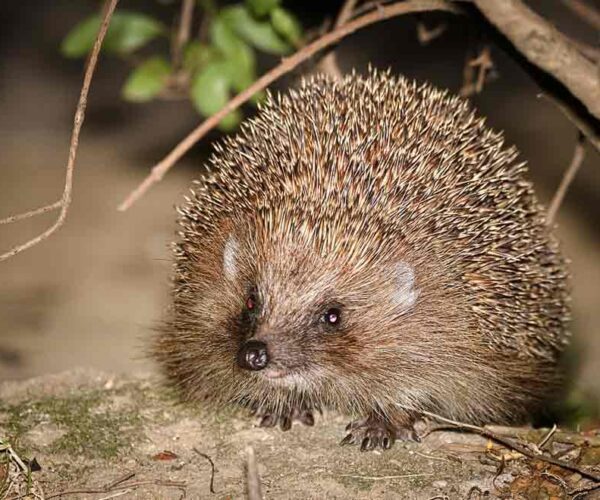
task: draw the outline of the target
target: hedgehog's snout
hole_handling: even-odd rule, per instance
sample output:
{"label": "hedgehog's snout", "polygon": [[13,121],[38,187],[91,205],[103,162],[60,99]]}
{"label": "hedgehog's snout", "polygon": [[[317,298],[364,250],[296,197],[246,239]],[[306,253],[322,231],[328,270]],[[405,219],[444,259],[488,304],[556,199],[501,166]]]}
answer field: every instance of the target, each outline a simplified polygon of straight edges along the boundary
{"label": "hedgehog's snout", "polygon": [[267,345],[263,342],[256,340],[249,340],[242,345],[238,352],[237,359],[238,366],[244,369],[256,371],[264,369],[269,364],[269,357],[267,349]]}

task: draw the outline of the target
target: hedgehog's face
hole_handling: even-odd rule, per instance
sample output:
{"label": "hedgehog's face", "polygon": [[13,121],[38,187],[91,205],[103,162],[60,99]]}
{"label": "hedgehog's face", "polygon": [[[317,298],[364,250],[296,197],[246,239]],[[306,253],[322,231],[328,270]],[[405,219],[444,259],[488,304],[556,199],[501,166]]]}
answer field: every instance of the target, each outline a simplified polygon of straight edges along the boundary
{"label": "hedgehog's face", "polygon": [[[313,245],[275,239],[259,244],[231,235],[225,243],[223,253],[223,276],[238,296],[231,311],[230,332],[236,341],[235,352],[231,353],[240,375],[270,385],[303,389],[334,384],[341,379],[349,382],[353,375],[362,379],[366,371],[376,372],[373,367],[389,365],[389,357],[397,355],[398,339],[389,332],[398,331],[398,327],[416,304],[419,293],[413,268],[406,263],[388,258],[387,262],[345,262],[318,251]],[[253,248],[262,248],[260,257],[254,255]]]}

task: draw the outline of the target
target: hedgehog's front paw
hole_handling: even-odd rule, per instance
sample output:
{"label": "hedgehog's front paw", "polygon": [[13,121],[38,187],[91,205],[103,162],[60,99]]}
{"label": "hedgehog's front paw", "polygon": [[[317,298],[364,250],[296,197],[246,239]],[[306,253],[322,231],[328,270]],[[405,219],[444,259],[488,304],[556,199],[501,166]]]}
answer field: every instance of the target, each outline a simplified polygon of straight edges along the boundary
{"label": "hedgehog's front paw", "polygon": [[259,418],[259,427],[273,427],[279,425],[281,430],[286,431],[290,429],[294,421],[297,421],[305,425],[310,426],[314,426],[314,419],[313,410],[309,409],[299,409],[295,408],[284,414],[278,414],[269,412],[257,411],[254,415]]}
{"label": "hedgehog's front paw", "polygon": [[415,430],[412,421],[406,423],[406,425],[396,425],[381,416],[371,415],[369,417],[351,422],[345,429],[350,433],[341,441],[340,445],[355,444],[360,444],[360,451],[368,451],[379,447],[385,450],[389,449],[394,443],[396,439],[403,440],[421,441]]}

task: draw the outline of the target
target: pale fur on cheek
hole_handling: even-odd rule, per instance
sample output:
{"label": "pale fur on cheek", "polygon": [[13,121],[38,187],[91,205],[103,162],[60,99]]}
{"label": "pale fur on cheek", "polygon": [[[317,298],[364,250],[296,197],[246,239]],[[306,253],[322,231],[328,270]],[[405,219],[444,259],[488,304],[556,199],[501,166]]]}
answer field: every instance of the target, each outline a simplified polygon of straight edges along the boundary
{"label": "pale fur on cheek", "polygon": [[412,308],[415,304],[421,291],[416,288],[416,279],[413,267],[407,263],[400,261],[395,265],[396,283],[397,287],[393,297],[394,302],[403,312]]}
{"label": "pale fur on cheek", "polygon": [[239,246],[237,241],[233,235],[231,235],[226,242],[223,254],[223,270],[224,274],[228,280],[234,280],[237,275],[237,257]]}

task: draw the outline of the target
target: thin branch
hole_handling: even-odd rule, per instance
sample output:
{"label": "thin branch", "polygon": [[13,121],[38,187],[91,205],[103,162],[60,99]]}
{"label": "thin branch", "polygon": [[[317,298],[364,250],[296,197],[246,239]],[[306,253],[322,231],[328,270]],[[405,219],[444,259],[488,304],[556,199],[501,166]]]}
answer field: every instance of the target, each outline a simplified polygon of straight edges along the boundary
{"label": "thin branch", "polygon": [[485,45],[477,56],[473,58],[467,58],[463,72],[463,85],[459,91],[459,95],[467,97],[477,93],[477,94],[482,92],[488,74],[495,67],[491,55],[491,50],[489,45]]}
{"label": "thin branch", "polygon": [[204,458],[207,459],[211,467],[211,476],[210,478],[209,489],[212,494],[215,494],[214,486],[215,470],[215,465],[213,461],[210,456],[204,453],[199,451],[198,449],[194,447],[193,451]]}
{"label": "thin branch", "polygon": [[568,189],[582,164],[585,157],[585,136],[581,133],[579,133],[572,159],[569,166],[565,171],[559,186],[548,208],[546,222],[549,226],[554,224],[556,215],[564,199]]}
{"label": "thin branch", "polygon": [[537,444],[537,448],[541,450],[555,434],[557,430],[557,426],[555,423],[552,428],[550,430]]}
{"label": "thin branch", "polygon": [[[335,50],[333,50],[325,56],[321,63],[321,70],[339,80],[343,77],[337,61]],[[357,4],[357,0],[345,0],[334,25],[334,30],[344,25],[351,17]]]}
{"label": "thin branch", "polygon": [[[64,224],[72,199],[72,183],[80,132],[85,118],[85,113],[90,86],[97,63],[100,50],[118,0],[106,0],[103,9],[102,22],[88,61],[74,118],[74,123],[71,138],[65,178],[65,185],[60,204],[60,212],[54,224],[43,233],[25,243],[14,247],[6,253],[0,255],[0,261],[5,260],[36,245],[50,236]],[[55,204],[28,213],[15,216],[15,221],[29,217],[29,213],[36,214],[51,210]]]}
{"label": "thin branch", "polygon": [[61,207],[63,202],[60,200],[52,204],[43,207],[23,213],[5,218],[0,220],[0,225],[7,224],[19,221],[57,209]]}
{"label": "thin branch", "polygon": [[105,486],[105,490],[109,491],[116,487],[122,483],[131,479],[136,476],[135,472],[129,472],[121,476]]}
{"label": "thin branch", "polygon": [[368,476],[360,475],[344,474],[340,474],[340,477],[345,477],[375,481],[379,480],[383,480],[400,479],[420,477],[433,476],[433,473],[416,473],[412,474],[395,475],[383,476]]}
{"label": "thin branch", "polygon": [[600,475],[571,463],[566,462],[544,454],[537,454],[520,444],[508,438],[502,436],[486,428],[470,424],[455,421],[427,411],[421,411],[422,414],[440,422],[451,425],[455,429],[464,431],[473,432],[503,445],[510,449],[514,450],[531,459],[543,461],[570,471],[577,472],[582,476],[600,483]]}
{"label": "thin branch", "polygon": [[318,52],[360,29],[375,23],[405,14],[439,10],[457,14],[461,12],[459,8],[444,0],[408,0],[375,9],[376,10],[347,23],[316,40],[289,57],[282,60],[280,64],[265,74],[244,91],[234,97],[219,111],[203,122],[186,137],[162,160],[153,167],[150,173],[137,188],[131,192],[118,208],[121,211],[125,211],[144,195],[148,189],[161,180],[168,170],[202,138],[211,130],[229,113],[247,101],[257,92],[264,89],[285,74],[289,72]]}
{"label": "thin branch", "polygon": [[98,500],[110,500],[119,497],[123,496],[132,492],[134,490],[132,489],[128,489],[126,490],[120,491],[115,493],[111,493],[110,495],[99,498]]}
{"label": "thin branch", "polygon": [[600,32],[600,11],[591,6],[587,5],[583,0],[562,0],[562,3],[566,6],[585,22]]}
{"label": "thin branch", "polygon": [[600,129],[598,125],[598,120],[591,122],[583,118],[578,114],[576,109],[572,107],[566,102],[555,95],[548,93],[546,93],[541,96],[553,102],[566,117],[578,128],[579,132],[583,134],[588,142],[600,153]]}
{"label": "thin branch", "polygon": [[177,69],[181,67],[184,48],[190,38],[195,0],[182,0],[181,12],[178,31],[175,39],[173,51],[173,66]]}
{"label": "thin branch", "polygon": [[597,66],[589,60],[563,35],[542,17],[535,13],[519,0],[473,0],[473,2],[484,16],[531,62],[558,80],[578,99],[584,104],[592,115],[600,120],[600,87]]}
{"label": "thin branch", "polygon": [[[182,489],[187,488],[187,483],[179,481],[159,480],[141,480],[139,481],[126,483],[122,482],[116,486],[109,488],[105,486],[96,488],[92,487],[88,488],[81,488],[69,490],[65,490],[60,492],[51,494],[46,496],[44,500],[50,500],[54,498],[59,498],[70,495],[91,494],[102,494],[111,493],[111,490],[125,488],[131,490],[145,486],[161,486]],[[8,500],[17,500],[24,497],[13,497]]]}
{"label": "thin branch", "polygon": [[247,495],[249,500],[262,500],[262,496],[260,479],[254,451],[252,447],[247,447],[246,451],[247,457],[246,470],[247,478]]}
{"label": "thin branch", "polygon": [[358,0],[346,0],[341,8],[335,23],[334,27],[337,28],[345,24],[349,20],[350,20],[353,15],[354,10]]}
{"label": "thin branch", "polygon": [[199,4],[202,8],[203,12],[198,30],[198,34],[197,37],[200,42],[204,42],[208,35],[210,25],[212,20],[216,14],[217,10],[214,0],[200,0]]}
{"label": "thin branch", "polygon": [[423,21],[419,21],[417,25],[417,38],[421,46],[427,45],[434,40],[442,35],[446,31],[447,27],[447,23],[440,23],[436,26],[432,28],[428,28]]}

